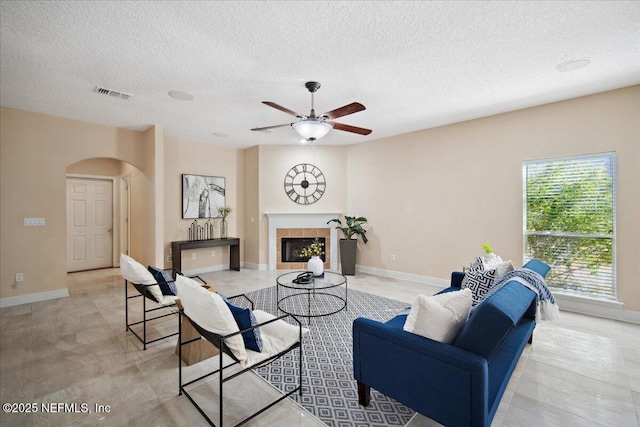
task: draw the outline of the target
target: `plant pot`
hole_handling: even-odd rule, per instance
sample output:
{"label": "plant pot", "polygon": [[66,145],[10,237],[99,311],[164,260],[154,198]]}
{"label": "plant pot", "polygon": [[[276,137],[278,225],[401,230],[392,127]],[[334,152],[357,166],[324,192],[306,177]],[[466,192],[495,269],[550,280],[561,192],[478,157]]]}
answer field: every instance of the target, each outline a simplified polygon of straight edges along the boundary
{"label": "plant pot", "polygon": [[357,240],[353,239],[340,239],[340,256],[342,272],[343,275],[355,275],[356,262]]}
{"label": "plant pot", "polygon": [[319,276],[323,274],[323,261],[318,257],[320,256],[313,256],[308,260],[307,265],[307,270],[312,272],[313,276]]}

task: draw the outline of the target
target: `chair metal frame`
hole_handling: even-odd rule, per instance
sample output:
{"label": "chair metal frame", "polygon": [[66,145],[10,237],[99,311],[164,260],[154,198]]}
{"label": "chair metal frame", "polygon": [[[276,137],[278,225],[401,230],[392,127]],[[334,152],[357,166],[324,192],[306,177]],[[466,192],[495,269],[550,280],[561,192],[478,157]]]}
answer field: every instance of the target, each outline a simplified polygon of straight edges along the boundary
{"label": "chair metal frame", "polygon": [[[147,339],[147,322],[159,319],[176,314],[177,314],[177,307],[175,303],[163,305],[158,302],[148,289],[151,286],[158,286],[158,283],[150,284],[139,284],[131,282],[125,279],[124,283],[125,289],[125,319],[126,327],[125,332],[130,331],[143,345],[143,350],[146,350],[147,345],[179,334],[176,332],[150,340]],[[140,321],[129,323],[129,300],[139,297],[143,297],[142,303],[143,309],[143,319]],[[162,314],[155,317],[147,318],[147,314],[160,310],[164,310],[169,308],[171,312]],[[134,295],[129,295],[128,290],[129,282],[133,285],[139,293]],[[171,271],[174,281],[177,274],[182,274],[178,269],[170,268],[163,271]],[[140,324],[143,325],[142,337],[132,327]],[[147,299],[153,301],[157,306],[147,310]],[[191,278],[196,278],[204,284],[207,284],[203,279],[198,276],[191,276]]]}
{"label": "chair metal frame", "polygon": [[[223,336],[205,330],[186,315],[183,310],[179,310],[179,355],[178,359],[179,377],[179,395],[184,394],[211,426],[217,426],[184,388],[218,373],[219,377],[219,427],[223,427],[223,387],[224,383],[246,372],[269,364],[298,347],[299,351],[299,379],[297,387],[279,397],[279,398],[243,419],[232,427],[241,426],[278,403],[297,392],[302,396],[302,360],[303,356],[302,341],[302,324],[296,317],[286,314],[246,329]],[[298,341],[288,348],[262,361],[231,374],[224,376],[224,370],[241,363],[225,344],[225,340],[237,335],[285,318],[291,318],[297,324],[299,332]],[[182,363],[182,347],[201,338],[182,342],[182,325],[183,317],[187,319],[202,336],[220,350],[218,368],[190,381],[183,383]],[[227,354],[232,359],[232,363],[224,365],[223,360],[223,354]],[[250,302],[252,311],[254,304],[246,295],[242,294],[228,298],[244,297]]]}

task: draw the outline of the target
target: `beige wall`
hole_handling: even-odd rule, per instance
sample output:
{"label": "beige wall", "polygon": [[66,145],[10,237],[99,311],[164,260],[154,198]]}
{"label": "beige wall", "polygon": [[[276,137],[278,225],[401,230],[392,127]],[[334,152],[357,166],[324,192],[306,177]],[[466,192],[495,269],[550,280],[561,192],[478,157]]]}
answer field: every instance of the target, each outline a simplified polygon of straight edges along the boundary
{"label": "beige wall", "polygon": [[255,146],[244,150],[244,179],[245,183],[244,190],[245,211],[244,222],[245,229],[244,240],[244,250],[245,262],[250,264],[254,267],[258,267],[260,262],[259,253],[259,234],[260,230],[259,225],[260,221],[259,204],[260,198],[259,191],[260,187],[259,166],[259,147]]}
{"label": "beige wall", "polygon": [[[181,173],[226,176],[227,204],[233,208],[229,234],[241,237],[241,259],[264,266],[268,265],[268,212],[338,212],[369,217],[369,244],[360,248],[358,261],[361,266],[444,279],[472,259],[487,240],[502,257],[522,263],[522,162],[526,160],[615,151],[618,159],[617,254],[619,300],[624,302],[627,309],[640,310],[640,285],[635,265],[640,264],[640,101],[640,86],[605,93],[347,147],[326,146],[262,146],[239,150],[165,136],[159,127],[137,132],[5,108],[0,109],[0,230],[2,235],[0,262],[0,298],[66,288],[66,223],[65,182],[66,172],[101,175],[112,168],[101,160],[85,163],[76,163],[91,158],[123,160],[120,174],[132,173],[131,254],[145,264],[167,264],[170,241],[186,239],[189,220],[181,220]],[[327,178],[327,193],[314,205],[297,205],[286,196],[283,187],[284,175],[293,165],[305,162],[318,166]],[[196,261],[185,251],[183,270],[196,269],[228,263],[228,252],[225,247],[212,256],[210,250],[197,251]],[[23,217],[46,217],[46,227],[22,227]],[[24,282],[16,285],[14,278],[19,271],[25,274]],[[154,196],[162,188],[162,197]]]}
{"label": "beige wall", "polygon": [[[323,146],[319,142],[318,145],[274,146],[259,146],[259,188],[260,236],[259,255],[260,263],[268,266],[268,219],[264,213],[284,213],[309,212],[313,213],[332,212],[342,212],[346,203],[347,187],[347,147],[341,146]],[[310,205],[300,205],[289,199],[284,190],[284,177],[291,168],[300,163],[309,163],[318,167],[324,173],[327,183],[326,192],[320,200]]]}
{"label": "beige wall", "polygon": [[81,161],[72,165],[67,168],[67,173],[72,174],[93,175],[103,177],[116,177],[120,175],[122,170],[122,162],[116,159],[100,158],[94,158]]}
{"label": "beige wall", "polygon": [[[226,205],[231,207],[233,211],[228,218],[228,236],[233,237],[244,237],[244,201],[243,192],[244,151],[239,149],[202,143],[166,136],[164,142],[164,156],[166,160],[164,167],[164,241],[163,250],[165,267],[171,267],[171,263],[167,261],[170,251],[171,241],[188,240],[188,228],[193,220],[182,220],[181,175],[185,173],[225,177],[226,193]],[[186,271],[224,265],[229,263],[228,247],[217,247],[215,256],[210,255],[213,249],[188,250],[182,252],[182,269]],[[219,222],[216,218],[216,237],[220,236]],[[241,239],[241,260],[245,243]],[[196,260],[191,259],[191,253],[196,253]],[[198,220],[199,224],[204,224],[205,220]]]}
{"label": "beige wall", "polygon": [[[475,120],[351,146],[348,150],[348,188],[346,213],[366,216],[369,220],[368,245],[359,245],[358,263],[365,266],[445,279],[480,253],[482,243],[488,241],[497,253],[518,265],[522,264],[523,240],[523,190],[522,166],[524,161],[614,151],[617,155],[617,268],[618,299],[625,303],[625,309],[640,310],[640,286],[637,268],[640,256],[640,85],[619,90]],[[393,253],[397,261],[390,261]]]}
{"label": "beige wall", "polygon": [[[0,233],[2,237],[0,245],[0,298],[63,289],[67,287],[66,268],[66,176],[68,167],[80,161],[91,158],[111,158],[125,161],[147,172],[146,160],[149,150],[141,133],[137,132],[11,109],[0,108]],[[45,217],[45,227],[23,227],[24,217]],[[15,273],[24,273],[24,282],[15,283]],[[146,217],[154,213],[146,211]]]}

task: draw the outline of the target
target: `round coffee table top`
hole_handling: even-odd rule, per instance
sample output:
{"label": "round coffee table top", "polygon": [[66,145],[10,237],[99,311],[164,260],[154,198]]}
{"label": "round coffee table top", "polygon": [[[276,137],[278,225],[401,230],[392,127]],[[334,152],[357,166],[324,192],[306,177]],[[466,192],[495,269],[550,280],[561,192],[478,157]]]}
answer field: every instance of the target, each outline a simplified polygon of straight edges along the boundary
{"label": "round coffee table top", "polygon": [[316,290],[327,289],[343,285],[347,280],[345,276],[339,273],[325,270],[322,276],[316,277],[312,277],[312,280],[308,283],[294,283],[293,280],[297,278],[301,274],[306,272],[304,271],[293,271],[280,275],[277,279],[277,284],[284,287],[292,289],[298,289],[302,290],[312,288]]}

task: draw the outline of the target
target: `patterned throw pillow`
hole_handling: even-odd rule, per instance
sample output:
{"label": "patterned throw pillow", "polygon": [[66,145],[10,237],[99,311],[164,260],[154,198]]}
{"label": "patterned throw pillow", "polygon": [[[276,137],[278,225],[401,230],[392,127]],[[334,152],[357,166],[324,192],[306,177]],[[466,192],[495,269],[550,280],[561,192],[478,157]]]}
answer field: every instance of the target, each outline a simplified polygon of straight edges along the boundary
{"label": "patterned throw pillow", "polygon": [[148,269],[154,277],[160,288],[163,295],[170,295],[177,296],[177,289],[174,281],[171,275],[167,271],[150,266],[148,266]]}
{"label": "patterned throw pillow", "polygon": [[485,266],[484,261],[482,257],[476,257],[475,261],[470,266],[468,271],[483,271],[485,270]]}
{"label": "patterned throw pillow", "polygon": [[461,285],[461,289],[469,288],[472,292],[473,301],[472,305],[475,306],[492,287],[497,276],[497,270],[493,269],[481,271],[474,271],[470,269],[470,270],[466,272]]}
{"label": "patterned throw pillow", "polygon": [[[258,324],[258,323],[253,313],[250,309],[236,306],[227,299],[223,297],[223,299],[229,308],[237,324],[240,331],[242,331]],[[257,328],[246,331],[241,334],[246,349],[252,350],[258,352],[262,352],[263,344],[261,334],[259,328]]]}

